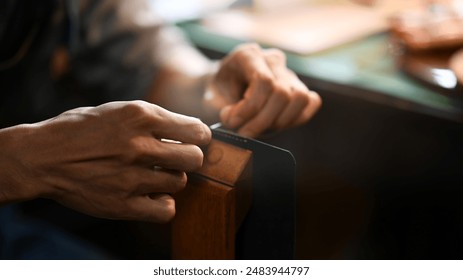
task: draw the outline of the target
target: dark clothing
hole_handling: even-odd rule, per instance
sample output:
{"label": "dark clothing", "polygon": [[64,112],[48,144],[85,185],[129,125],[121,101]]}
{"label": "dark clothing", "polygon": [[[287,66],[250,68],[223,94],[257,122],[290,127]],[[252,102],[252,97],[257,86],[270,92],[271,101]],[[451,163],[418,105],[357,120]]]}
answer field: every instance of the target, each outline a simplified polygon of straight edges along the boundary
{"label": "dark clothing", "polygon": [[[150,8],[146,0],[90,0],[86,1],[68,0],[1,0],[0,8],[0,128],[26,123],[36,122],[55,116],[68,109],[85,106],[94,106],[107,102],[140,99],[144,97],[159,67],[171,54],[177,45],[185,45],[182,38],[165,31],[165,27],[161,28],[161,20]],[[0,208],[0,257],[8,259],[72,259],[115,258],[131,258],[136,252],[130,256],[125,255],[133,240],[130,234],[125,232],[121,222],[101,220],[74,212],[52,202],[41,200],[24,204]],[[50,65],[54,52],[59,47],[65,47],[69,53],[70,70],[57,80],[52,79]],[[110,255],[102,254],[94,245],[109,249]],[[110,240],[117,244],[103,244]],[[77,239],[77,235],[86,237]],[[89,240],[95,244],[90,245]]]}
{"label": "dark clothing", "polygon": [[[119,0],[91,1],[65,0],[3,0],[0,16],[0,121],[0,128],[22,123],[36,122],[54,116],[72,108],[84,106],[94,106],[107,102],[140,99],[144,97],[162,60],[161,49],[165,49],[166,41],[161,31],[161,20],[149,9],[148,2],[143,0],[127,1]],[[70,70],[58,80],[52,80],[50,64],[54,51],[59,47],[65,47],[69,52]],[[137,19],[145,17],[151,20],[140,23]]]}

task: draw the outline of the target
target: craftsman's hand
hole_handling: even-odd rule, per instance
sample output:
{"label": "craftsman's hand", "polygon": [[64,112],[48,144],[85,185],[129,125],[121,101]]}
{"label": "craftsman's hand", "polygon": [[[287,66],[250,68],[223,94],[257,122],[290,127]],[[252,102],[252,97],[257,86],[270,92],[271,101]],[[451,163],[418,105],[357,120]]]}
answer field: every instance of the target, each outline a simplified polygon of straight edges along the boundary
{"label": "craftsman's hand", "polygon": [[254,44],[247,44],[238,48],[223,60],[217,73],[213,78],[205,95],[206,103],[217,108],[221,108],[220,119],[225,126],[237,130],[240,134],[251,137],[255,137],[267,130],[279,130],[302,124],[309,120],[321,106],[321,100],[317,93],[310,91],[286,65],[286,59],[284,53],[275,49],[264,50]]}
{"label": "craftsman's hand", "polygon": [[[9,161],[2,164],[0,156],[0,165],[9,166],[10,173],[17,177],[8,181],[17,189],[5,189],[0,179],[0,196],[5,201],[29,199],[42,196],[53,199],[64,205],[90,215],[105,218],[166,222],[175,215],[175,204],[171,195],[184,187],[187,179],[185,172],[197,169],[202,165],[203,153],[197,145],[206,145],[210,140],[211,136],[209,128],[197,119],[173,113],[152,104],[140,101],[132,102],[114,102],[95,107],[78,108],[64,113],[55,118],[37,124],[14,127],[1,133],[13,133],[15,128],[23,132],[3,143],[8,144]],[[12,169],[11,163],[15,163]]]}

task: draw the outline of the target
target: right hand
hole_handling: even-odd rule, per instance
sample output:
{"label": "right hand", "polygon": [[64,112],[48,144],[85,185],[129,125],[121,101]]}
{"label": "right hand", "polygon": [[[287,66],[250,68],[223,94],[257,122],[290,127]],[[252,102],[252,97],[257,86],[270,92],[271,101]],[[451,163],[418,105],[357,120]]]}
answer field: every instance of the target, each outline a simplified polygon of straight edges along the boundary
{"label": "right hand", "polygon": [[[95,107],[78,108],[64,113],[54,118],[32,125],[19,126],[26,130],[22,137],[17,137],[9,148],[17,163],[12,174],[20,175],[16,181],[23,185],[16,192],[16,200],[26,197],[31,198],[42,196],[53,199],[64,205],[84,213],[101,218],[139,220],[158,222],[168,222],[175,214],[175,203],[171,195],[185,187],[187,178],[185,172],[194,170],[202,166],[203,154],[198,145],[207,145],[211,138],[211,131],[200,120],[170,112],[158,106],[141,101],[114,102]],[[166,142],[160,139],[176,140]],[[15,195],[10,195],[13,201]]]}

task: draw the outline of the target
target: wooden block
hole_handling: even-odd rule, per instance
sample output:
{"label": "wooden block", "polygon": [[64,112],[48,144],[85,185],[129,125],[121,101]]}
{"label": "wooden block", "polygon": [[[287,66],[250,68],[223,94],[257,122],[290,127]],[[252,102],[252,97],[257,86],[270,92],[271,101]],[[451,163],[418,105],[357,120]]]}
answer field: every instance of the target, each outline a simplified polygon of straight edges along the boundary
{"label": "wooden block", "polygon": [[175,195],[176,205],[176,217],[168,224],[138,223],[134,224],[134,235],[139,244],[140,257],[157,258],[188,259],[235,259],[235,236],[250,207],[252,196],[252,152],[217,140],[213,139],[205,152],[205,158],[202,168],[194,173],[188,174],[188,182],[186,188]]}
{"label": "wooden block", "polygon": [[173,259],[233,259],[235,255],[235,235],[251,204],[251,152],[213,139],[205,154],[205,160],[201,169],[195,173],[189,174],[187,187],[175,197],[177,213],[171,224],[171,253]]}
{"label": "wooden block", "polygon": [[233,188],[216,182],[199,177],[195,177],[190,179],[187,189],[176,197],[177,213],[172,225],[171,241],[172,243],[172,259],[233,259],[234,255],[235,215],[235,196]]}

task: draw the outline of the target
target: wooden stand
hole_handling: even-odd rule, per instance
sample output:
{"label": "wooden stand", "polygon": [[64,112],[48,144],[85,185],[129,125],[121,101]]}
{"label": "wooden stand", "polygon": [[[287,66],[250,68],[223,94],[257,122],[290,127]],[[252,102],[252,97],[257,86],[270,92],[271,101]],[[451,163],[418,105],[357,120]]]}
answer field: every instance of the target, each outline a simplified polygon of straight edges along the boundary
{"label": "wooden stand", "polygon": [[235,255],[235,235],[251,203],[251,152],[214,139],[206,151],[203,166],[198,172],[189,175],[187,187],[176,196],[176,206],[177,212],[171,226],[171,251],[173,259],[233,259]]}
{"label": "wooden stand", "polygon": [[188,183],[184,190],[175,195],[176,205],[176,216],[169,224],[163,225],[144,223],[137,225],[137,238],[143,245],[143,250],[153,250],[159,252],[165,252],[167,257],[174,259],[235,259],[235,241],[236,233],[250,208],[252,195],[252,152],[217,140],[213,139],[205,152],[204,162],[202,168],[196,172],[188,175]]}

